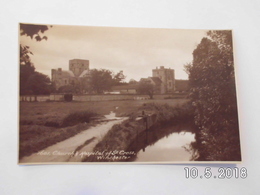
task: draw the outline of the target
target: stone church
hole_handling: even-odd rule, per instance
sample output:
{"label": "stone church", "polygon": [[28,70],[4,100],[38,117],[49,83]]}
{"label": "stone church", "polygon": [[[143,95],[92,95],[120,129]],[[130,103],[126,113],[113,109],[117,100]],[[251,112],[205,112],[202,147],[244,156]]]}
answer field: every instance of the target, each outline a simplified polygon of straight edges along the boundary
{"label": "stone church", "polygon": [[[52,81],[54,84],[57,91],[60,87],[68,85],[75,86],[79,86],[80,93],[88,93],[90,89],[89,86],[91,75],[89,65],[89,60],[77,59],[69,60],[69,70],[63,70],[60,68],[56,69],[52,69],[51,74]],[[169,68],[165,68],[163,65],[152,70],[152,77],[145,78],[141,78],[140,81],[144,80],[145,81],[150,83],[154,85],[156,90],[154,94],[170,94],[176,92],[184,92],[188,90],[188,80],[175,80],[175,73],[174,69]],[[135,84],[130,84],[119,86],[113,86],[109,93],[124,94],[137,94],[138,83]]]}
{"label": "stone church", "polygon": [[51,70],[51,74],[52,82],[54,83],[56,90],[63,86],[70,85],[74,86],[75,84],[82,83],[87,83],[88,80],[89,82],[90,77],[89,60],[77,59],[71,59],[73,60],[69,60],[69,70],[63,70],[60,68]]}

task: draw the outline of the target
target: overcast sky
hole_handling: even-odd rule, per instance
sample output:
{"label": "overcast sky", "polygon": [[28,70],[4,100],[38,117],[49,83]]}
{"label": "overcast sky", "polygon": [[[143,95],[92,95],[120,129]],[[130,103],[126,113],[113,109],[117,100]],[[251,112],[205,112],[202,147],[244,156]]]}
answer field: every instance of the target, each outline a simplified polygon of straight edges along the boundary
{"label": "overcast sky", "polygon": [[187,79],[188,76],[183,69],[185,64],[192,61],[192,53],[196,46],[206,34],[206,30],[180,30],[166,29],[132,28],[103,27],[69,26],[55,25],[43,34],[48,37],[48,41],[42,40],[41,42],[37,42],[29,37],[23,36],[20,37],[21,44],[28,45],[34,55],[30,57],[35,66],[37,71],[41,72],[50,76],[52,69],[62,68],[64,70],[68,70],[69,62],[70,59],[87,59],[90,63],[90,69],[99,69],[101,68],[108,69],[116,73],[122,70],[126,76],[126,81],[133,79],[138,81],[142,78],[152,76],[152,69],[161,66],[167,68],[171,68],[175,70],[175,77],[178,79]]}

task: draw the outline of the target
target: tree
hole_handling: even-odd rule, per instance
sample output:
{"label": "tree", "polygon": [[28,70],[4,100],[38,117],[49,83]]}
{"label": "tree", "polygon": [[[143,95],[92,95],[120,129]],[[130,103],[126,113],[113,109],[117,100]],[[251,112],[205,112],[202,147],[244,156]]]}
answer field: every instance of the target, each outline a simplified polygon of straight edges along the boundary
{"label": "tree", "polygon": [[149,80],[143,79],[139,82],[137,89],[138,93],[143,94],[149,95],[150,99],[153,99],[153,93],[154,95],[156,88],[155,90],[155,86],[151,83],[150,84]]}
{"label": "tree", "polygon": [[74,80],[76,81],[72,84],[74,87],[78,87],[79,91],[78,93],[82,94],[85,93],[90,93],[92,92],[92,88],[90,84],[91,77],[90,79],[89,74],[87,77],[83,77],[78,80]]}
{"label": "tree", "polygon": [[109,90],[110,90],[114,82],[113,79],[112,74],[113,74],[110,70],[102,69],[98,70],[96,69],[92,69],[91,72],[90,82],[90,86],[92,90],[93,91],[98,94],[102,94],[104,91]]}
{"label": "tree", "polygon": [[233,57],[232,36],[231,31],[208,31],[208,38],[203,38],[201,42],[193,52],[193,62],[186,66],[186,70],[189,74],[190,93],[190,97],[195,110],[195,122],[198,128],[198,132],[196,134],[197,150],[199,154],[198,160],[231,161],[237,161],[241,160],[237,108],[236,93],[234,73],[234,64]]}
{"label": "tree", "polygon": [[58,92],[61,93],[73,93],[71,94],[75,93],[79,93],[80,89],[79,91],[79,85],[65,85],[60,87],[59,86]]}
{"label": "tree", "polygon": [[50,94],[51,88],[52,87],[50,79],[48,76],[38,72],[34,72],[34,73],[30,75],[27,81],[27,90],[33,94],[36,95],[45,95]]}
{"label": "tree", "polygon": [[134,79],[130,79],[129,84],[136,84],[139,83],[135,80]]}
{"label": "tree", "polygon": [[117,74],[113,75],[113,86],[118,85],[124,84],[123,83],[123,82],[126,77],[123,73],[123,71],[119,71]]}
{"label": "tree", "polygon": [[[47,25],[41,25],[29,24],[25,24],[21,23],[20,26],[20,35],[22,35],[29,36],[32,40],[33,38],[37,41],[40,41],[44,39],[47,40],[47,37],[45,36],[41,36],[40,33],[43,33],[49,29]],[[52,27],[51,25],[50,27]]]}
{"label": "tree", "polygon": [[27,83],[29,77],[35,72],[35,68],[31,60],[29,55],[32,55],[32,52],[30,51],[28,46],[24,46],[20,45],[20,95],[25,95],[29,93]]}
{"label": "tree", "polygon": [[[35,68],[33,63],[31,61],[30,55],[34,55],[33,54],[30,50],[29,46],[25,46],[21,44],[20,45],[20,95],[24,95],[31,94],[33,93],[38,94],[39,92],[44,94],[49,93],[50,87],[47,91],[46,82],[49,86],[49,80],[48,82],[47,76],[37,72],[35,72]],[[47,29],[48,31],[48,26],[44,25],[21,24],[20,24],[20,35],[23,36],[28,36],[32,39],[34,38],[36,41],[47,40],[47,36],[41,36],[40,33],[44,33]],[[44,82],[42,83],[31,83],[30,85],[29,81],[31,81],[35,82],[36,79],[39,82]],[[34,89],[37,85],[41,88],[38,90]]]}
{"label": "tree", "polygon": [[[20,35],[23,36],[28,36],[32,39],[34,38],[36,41],[47,40],[47,37],[42,35],[41,37],[40,33],[43,33],[48,30],[48,26],[46,25],[42,25],[26,24],[22,24],[21,22],[20,27]],[[30,63],[31,63],[29,54],[30,55],[32,55],[34,54],[30,51],[28,46],[24,46],[20,44],[20,65],[24,65]]]}
{"label": "tree", "polygon": [[32,76],[33,72],[34,74],[35,68],[31,60],[29,55],[33,53],[29,51],[29,47],[28,46],[24,46],[20,45],[20,94],[23,95],[30,93],[28,92],[27,81],[31,74]]}

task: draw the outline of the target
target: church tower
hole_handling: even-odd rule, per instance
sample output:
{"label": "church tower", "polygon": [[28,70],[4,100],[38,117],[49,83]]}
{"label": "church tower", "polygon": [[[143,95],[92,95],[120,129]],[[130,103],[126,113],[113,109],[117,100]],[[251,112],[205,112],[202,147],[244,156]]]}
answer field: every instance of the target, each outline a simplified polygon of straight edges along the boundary
{"label": "church tower", "polygon": [[75,59],[71,60],[69,60],[69,70],[73,72],[75,76],[76,77],[77,77],[85,70],[89,70],[89,60]]}

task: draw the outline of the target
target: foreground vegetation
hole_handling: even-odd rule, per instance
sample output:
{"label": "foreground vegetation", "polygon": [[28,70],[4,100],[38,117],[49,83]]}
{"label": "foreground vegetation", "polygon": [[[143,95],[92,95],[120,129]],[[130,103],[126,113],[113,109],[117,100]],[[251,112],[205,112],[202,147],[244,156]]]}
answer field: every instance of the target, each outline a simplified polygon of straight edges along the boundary
{"label": "foreground vegetation", "polygon": [[130,116],[133,112],[137,111],[139,107],[146,103],[152,102],[157,103],[167,103],[171,105],[176,105],[188,101],[184,99],[180,99],[176,100],[142,100],[136,101],[132,100],[124,101],[111,101],[89,102],[20,102],[20,112],[19,149],[19,158],[26,156],[39,151],[58,142],[62,141],[82,131],[87,129],[91,126],[98,124],[90,120],[94,116],[100,116],[108,114],[112,111],[116,112],[117,116]]}
{"label": "foreground vegetation", "polygon": [[196,140],[192,145],[194,152],[194,159],[206,161],[240,161],[241,157],[239,131],[236,93],[232,38],[232,32],[227,30],[225,31],[209,31],[206,38],[203,38],[193,53],[193,62],[185,68],[189,74],[190,92],[190,98],[195,111],[194,115],[194,119],[198,129],[195,136]]}
{"label": "foreground vegetation", "polygon": [[[32,154],[32,153],[37,152],[45,148],[58,142],[62,141],[71,137],[95,124],[95,123],[91,122],[91,117],[97,116],[97,114],[93,112],[87,111],[82,111],[80,112],[76,112],[68,114],[65,118],[62,119],[60,124],[54,121],[48,121],[43,125],[39,124],[25,125],[20,125],[20,137],[19,158],[22,158],[24,156]],[[31,120],[29,123],[33,123]]]}

